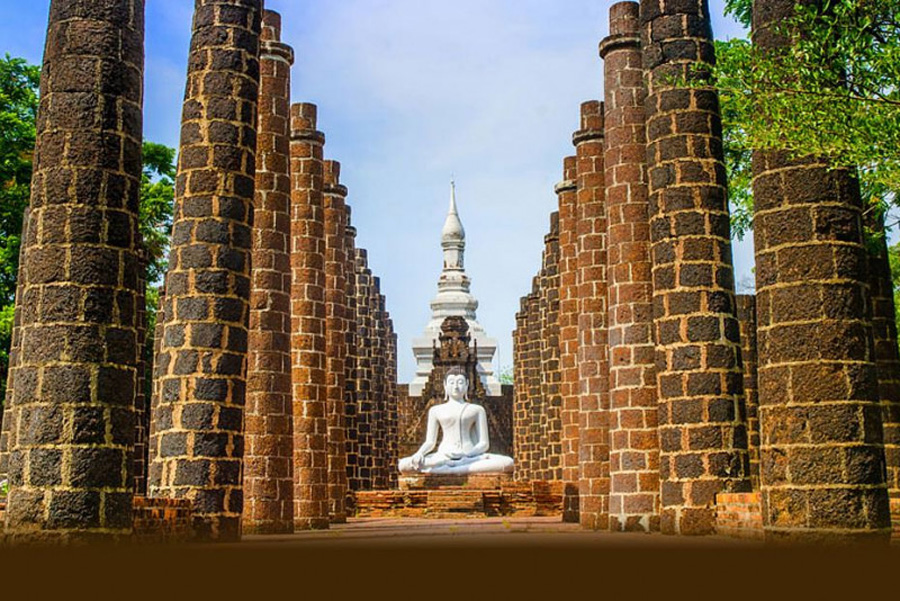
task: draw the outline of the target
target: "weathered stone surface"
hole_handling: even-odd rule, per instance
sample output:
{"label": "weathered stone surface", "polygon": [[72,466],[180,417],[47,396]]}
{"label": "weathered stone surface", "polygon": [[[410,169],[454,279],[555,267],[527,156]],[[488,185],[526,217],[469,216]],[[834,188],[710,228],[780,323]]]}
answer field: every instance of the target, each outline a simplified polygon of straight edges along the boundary
{"label": "weathered stone surface", "polygon": [[[753,156],[757,278],[759,410],[761,427],[760,462],[763,521],[768,541],[814,542],[861,541],[887,543],[890,536],[890,512],[885,474],[882,428],[883,409],[879,402],[879,382],[872,339],[867,251],[863,241],[860,190],[853,174],[813,158],[794,160],[776,152],[756,152]],[[764,0],[754,3],[754,44],[773,53],[791,43],[772,27],[790,17],[795,8],[795,0]]]}
{"label": "weathered stone surface", "polygon": [[280,41],[281,17],[277,12],[265,11],[261,39],[258,144],[252,239],[252,265],[248,355],[247,398],[245,433],[244,484],[245,504],[242,524],[244,532],[254,534],[278,534],[293,532],[293,474],[292,453],[293,435],[290,338],[291,248],[289,143],[290,139],[290,73],[294,51]]}
{"label": "weathered stone surface", "polygon": [[329,511],[332,523],[345,523],[347,515],[345,504],[348,490],[346,448],[346,423],[344,398],[346,383],[346,373],[345,358],[348,353],[346,339],[349,323],[347,319],[346,242],[347,215],[346,204],[347,188],[340,183],[340,163],[326,160],[324,174],[324,191],[326,300],[326,358],[327,382],[326,397],[328,420],[328,465]]}
{"label": "weathered stone surface", "polygon": [[578,293],[581,302],[578,323],[578,363],[580,376],[579,439],[580,482],[579,487],[580,523],[588,529],[605,530],[609,528],[610,453],[609,444],[609,376],[608,321],[607,236],[608,224],[605,205],[604,151],[604,104],[597,101],[588,101],[581,105],[581,128],[573,136],[577,158],[577,179]]}
{"label": "weathered stone surface", "polygon": [[749,463],[751,484],[753,491],[759,491],[760,479],[759,449],[760,441],[758,382],[757,321],[755,295],[737,295],[737,313],[740,329],[742,356],[744,392],[747,420]]}
{"label": "weathered stone surface", "polygon": [[715,60],[707,0],[641,0],[641,14],[643,62],[648,93],[645,103],[654,296],[659,412],[661,504],[661,530],[669,534],[711,534],[715,527],[715,495],[720,492],[748,492],[750,485],[741,373],[739,329],[736,316],[728,207],[718,99],[714,89],[679,87],[679,78],[695,80],[703,77],[703,66]]}
{"label": "weathered stone surface", "polygon": [[262,13],[262,0],[197,0],[195,11],[183,117],[169,268],[166,279],[163,331],[156,375],[159,397],[153,410],[155,423],[149,491],[151,497],[188,498],[194,502],[194,525],[198,538],[216,541],[239,540],[243,500],[241,464],[244,453],[244,417],[250,290],[251,232],[255,186],[257,106],[259,93],[259,43]]}
{"label": "weathered stone surface", "polygon": [[557,185],[559,224],[559,333],[561,449],[561,479],[566,483],[563,518],[565,522],[579,522],[578,494],[579,466],[578,457],[580,388],[578,362],[578,317],[580,309],[580,300],[578,296],[577,231],[577,206],[576,157],[572,156],[563,160],[563,179]]}
{"label": "weathered stone surface", "polygon": [[653,328],[648,185],[645,157],[644,87],[640,41],[639,3],[621,1],[610,8],[610,35],[601,42],[600,49],[605,71],[605,165],[609,298],[608,314],[609,344],[610,529],[614,531],[653,531],[659,529],[659,456],[655,356]]}
{"label": "weathered stone surface", "polygon": [[[141,245],[137,224],[141,169],[144,4],[142,0],[102,0],[89,4],[68,0],[52,0],[43,67],[30,209],[26,221],[18,279],[17,304],[8,402],[4,425],[10,491],[6,516],[7,536],[14,542],[59,543],[124,539],[131,534],[136,390],[138,382]],[[81,42],[90,31],[111,43],[87,46]],[[110,107],[112,119],[102,119],[98,107]],[[107,299],[104,311],[95,311],[95,299]],[[70,74],[77,69],[80,79],[74,87]]]}
{"label": "weathered stone surface", "polygon": [[326,529],[329,523],[326,375],[325,240],[323,134],[316,130],[317,106],[305,103],[292,105],[291,148],[292,203],[292,244],[291,259],[292,273],[291,316],[294,443],[294,529]]}

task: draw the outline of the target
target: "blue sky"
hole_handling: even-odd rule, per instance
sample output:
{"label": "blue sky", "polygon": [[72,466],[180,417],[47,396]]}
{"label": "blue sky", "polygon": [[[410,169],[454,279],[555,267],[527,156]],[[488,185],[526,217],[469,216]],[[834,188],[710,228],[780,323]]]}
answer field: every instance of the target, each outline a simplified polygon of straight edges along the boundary
{"label": "blue sky", "polygon": [[[561,179],[562,157],[572,154],[571,133],[577,128],[579,105],[583,100],[602,99],[602,64],[597,54],[597,43],[607,34],[610,0],[266,0],[267,8],[283,13],[285,41],[298,51],[293,74],[293,100],[319,104],[319,128],[327,134],[326,157],[340,161],[360,245],[369,250],[369,263],[380,279],[399,337],[400,379],[408,382],[415,370],[410,344],[427,323],[441,265],[439,235],[447,209],[450,176],[455,173],[460,213],[467,232],[467,267],[479,305],[479,320],[499,344],[499,366],[512,364],[511,337],[520,297],[530,291],[531,279],[540,266],[543,241],[556,200],[552,187]],[[147,0],[147,46],[145,96],[145,138],[177,147],[193,2],[189,0]],[[49,0],[0,0],[0,52],[41,61]],[[744,35],[738,24],[723,15],[724,0],[710,0],[714,31],[719,39]],[[752,238],[735,245],[736,277],[739,289],[751,280]]]}

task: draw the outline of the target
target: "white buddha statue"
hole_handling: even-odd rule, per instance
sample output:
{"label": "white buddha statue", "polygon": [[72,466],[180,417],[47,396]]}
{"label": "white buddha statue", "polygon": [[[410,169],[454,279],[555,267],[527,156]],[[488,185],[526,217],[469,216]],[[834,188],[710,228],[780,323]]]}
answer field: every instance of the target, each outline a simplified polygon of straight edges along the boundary
{"label": "white buddha statue", "polygon": [[[486,412],[482,406],[469,403],[466,398],[469,383],[464,371],[458,368],[452,368],[444,381],[445,402],[431,407],[428,413],[426,440],[413,456],[400,459],[399,472],[405,475],[419,474],[458,475],[493,473],[507,473],[513,471],[513,458],[488,452],[490,445]],[[439,426],[442,437],[436,452],[432,452],[437,442]]]}

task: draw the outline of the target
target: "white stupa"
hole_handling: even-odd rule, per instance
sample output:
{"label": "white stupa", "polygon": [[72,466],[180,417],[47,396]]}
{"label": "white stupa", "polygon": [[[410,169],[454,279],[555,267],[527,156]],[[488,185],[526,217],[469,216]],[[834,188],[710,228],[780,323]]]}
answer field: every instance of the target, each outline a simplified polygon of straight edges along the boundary
{"label": "white stupa", "polygon": [[449,212],[442,230],[441,243],[443,251],[443,269],[438,282],[438,293],[431,302],[432,315],[421,338],[413,338],[413,350],[417,364],[415,377],[409,385],[409,396],[420,396],[433,367],[433,348],[439,344],[440,327],[444,319],[450,316],[460,316],[465,318],[469,326],[469,334],[477,346],[478,369],[486,392],[489,396],[501,396],[501,385],[493,372],[493,360],[497,344],[495,339],[488,337],[476,317],[478,302],[470,292],[471,282],[464,270],[465,232],[457,210],[455,184],[451,181],[451,195]]}

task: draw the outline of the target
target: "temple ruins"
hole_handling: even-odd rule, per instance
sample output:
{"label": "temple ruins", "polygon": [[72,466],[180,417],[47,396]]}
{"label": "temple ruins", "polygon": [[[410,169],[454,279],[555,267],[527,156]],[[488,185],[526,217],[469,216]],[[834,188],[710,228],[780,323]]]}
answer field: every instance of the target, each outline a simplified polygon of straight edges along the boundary
{"label": "temple ruins", "polygon": [[[0,434],[0,480],[9,480],[9,498],[0,499],[0,538],[10,544],[108,542],[237,542],[245,535],[289,535],[371,518],[540,516],[586,530],[754,538],[777,543],[888,543],[900,530],[900,363],[887,249],[866,247],[863,228],[885,228],[864,213],[855,174],[812,158],[798,160],[770,151],[754,151],[756,294],[736,295],[719,98],[703,74],[716,55],[707,0],[618,1],[609,9],[609,35],[601,41],[603,97],[572,108],[573,149],[562,162],[539,267],[515,313],[513,384],[501,384],[492,364],[498,343],[479,324],[464,257],[466,240],[454,184],[441,237],[443,267],[425,331],[411,342],[417,372],[408,384],[398,382],[398,338],[383,288],[358,240],[351,209],[358,201],[340,178],[355,167],[330,158],[317,106],[290,97],[294,51],[282,38],[282,18],[258,0],[196,0],[183,105],[170,256],[160,295],[152,362],[140,356],[148,332],[144,248],[138,224],[143,128],[144,0],[51,0],[41,84],[31,201],[25,218],[7,391]],[[795,9],[795,0],[755,0],[754,44],[765,49],[791,44],[772,25]]]}

